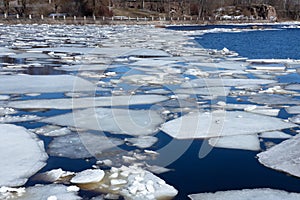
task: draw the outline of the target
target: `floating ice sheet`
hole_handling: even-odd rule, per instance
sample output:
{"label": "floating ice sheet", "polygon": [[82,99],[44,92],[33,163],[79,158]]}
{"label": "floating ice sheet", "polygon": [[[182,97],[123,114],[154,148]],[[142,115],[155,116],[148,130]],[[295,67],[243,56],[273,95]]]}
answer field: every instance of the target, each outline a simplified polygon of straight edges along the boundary
{"label": "floating ice sheet", "polygon": [[136,136],[147,135],[152,134],[158,131],[158,126],[165,121],[156,111],[152,110],[141,110],[119,109],[99,108],[89,109],[74,111],[72,113],[51,117],[47,119],[41,120],[44,122],[51,123],[64,126],[69,126],[86,129],[104,131],[119,134],[124,134]]}
{"label": "floating ice sheet", "polygon": [[258,154],[258,158],[259,162],[267,167],[271,168],[276,170],[285,172],[294,176],[300,177],[300,147],[299,149],[300,141],[300,135],[297,135],[285,141],[275,146],[274,146],[266,151]]}
{"label": "floating ice sheet", "polygon": [[291,193],[284,191],[280,190],[276,190],[267,188],[262,188],[264,189],[249,189],[239,190],[225,191],[221,191],[214,193],[206,193],[192,194],[188,196],[193,200],[246,200],[295,200],[299,200],[300,198],[300,194],[296,193]]}
{"label": "floating ice sheet", "polygon": [[7,103],[12,107],[20,109],[37,109],[41,108],[48,109],[72,109],[85,108],[94,107],[113,106],[128,106],[132,105],[151,104],[167,100],[168,97],[160,95],[132,95],[128,96],[120,96],[98,97],[75,98],[55,99],[46,99],[19,101],[14,101]]}
{"label": "floating ice sheet", "polygon": [[230,90],[230,88],[228,87],[206,87],[202,88],[184,88],[178,89],[173,92],[176,94],[180,93],[187,94],[194,94],[210,96],[227,96],[229,94]]}
{"label": "floating ice sheet", "polygon": [[209,139],[209,144],[214,147],[225,148],[234,149],[238,149],[255,151],[259,151],[260,149],[260,143],[258,138],[257,135],[253,134],[254,135],[236,135],[224,137],[213,138]]}
{"label": "floating ice sheet", "polygon": [[67,75],[52,75],[48,76],[38,75],[0,75],[0,93],[13,94],[37,93],[65,92],[72,91],[93,91],[95,88],[92,83],[78,77]]}
{"label": "floating ice sheet", "polygon": [[122,140],[114,138],[110,138],[103,136],[87,133],[81,133],[80,135],[76,134],[72,134],[64,136],[57,137],[53,139],[49,146],[48,153],[53,156],[65,157],[72,158],[86,158],[101,154],[104,151],[122,144],[124,143]]}
{"label": "floating ice sheet", "polygon": [[300,114],[300,106],[292,106],[284,109],[286,110],[289,114]]}
{"label": "floating ice sheet", "polygon": [[228,79],[222,78],[216,79],[208,78],[204,78],[202,79],[196,79],[186,82],[181,85],[182,88],[186,88],[203,87],[213,87],[232,86],[237,87],[235,86],[252,85],[261,85],[275,83],[277,82],[273,80],[261,79]]}
{"label": "floating ice sheet", "polygon": [[106,70],[109,66],[108,65],[94,64],[84,64],[80,65],[64,65],[60,67],[55,68],[58,70],[67,71],[97,71],[101,70],[102,71]]}
{"label": "floating ice sheet", "polygon": [[259,137],[262,138],[271,138],[284,139],[291,138],[292,136],[281,131],[270,131],[272,132],[267,132],[261,133]]}
{"label": "floating ice sheet", "polygon": [[20,186],[26,183],[27,179],[30,177],[43,167],[48,157],[44,150],[43,142],[39,141],[35,135],[24,128],[18,126],[6,124],[0,124],[0,141],[1,139],[0,148],[0,186]]}
{"label": "floating ice sheet", "polygon": [[290,123],[285,122],[278,118],[260,115],[246,112],[238,111],[226,111],[215,111],[204,113],[198,112],[192,113],[165,123],[162,125],[161,130],[173,137],[178,139],[201,138],[219,137],[223,136],[238,135],[246,135],[275,130],[279,130],[294,127],[298,125]]}
{"label": "floating ice sheet", "polygon": [[254,103],[260,104],[275,105],[287,105],[296,104],[300,104],[300,101],[297,99],[293,98],[289,96],[280,95],[268,94],[258,94],[250,97],[249,100],[250,101]]}

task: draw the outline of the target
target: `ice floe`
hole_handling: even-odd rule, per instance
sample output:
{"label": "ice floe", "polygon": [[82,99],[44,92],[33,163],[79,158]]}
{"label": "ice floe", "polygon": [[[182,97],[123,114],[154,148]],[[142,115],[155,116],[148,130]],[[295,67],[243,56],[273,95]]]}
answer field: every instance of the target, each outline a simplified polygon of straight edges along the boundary
{"label": "ice floe", "polygon": [[204,78],[202,79],[196,79],[186,82],[181,85],[182,88],[186,88],[203,87],[217,87],[228,86],[233,87],[247,85],[263,85],[268,84],[275,83],[277,82],[273,80],[261,79],[231,79],[221,78],[217,79],[209,78]]}
{"label": "ice floe", "polygon": [[286,111],[290,114],[300,114],[300,106],[293,106],[285,108]]}
{"label": "ice floe", "polygon": [[173,187],[169,185],[164,181],[150,172],[144,170],[137,166],[133,165],[128,167],[124,166],[118,168],[112,167],[111,170],[106,172],[106,175],[103,180],[97,184],[88,186],[87,187],[81,186],[87,189],[109,193],[117,194],[124,197],[127,200],[138,200],[143,199],[147,200],[160,199],[171,199],[177,195],[178,191]]}
{"label": "ice floe", "polygon": [[279,130],[294,127],[298,126],[297,125],[290,123],[285,122],[278,118],[245,112],[239,111],[215,111],[213,112],[196,112],[188,114],[184,116],[167,122],[162,125],[161,130],[173,137],[178,139],[199,138],[222,137],[220,136],[242,135],[257,134],[257,133],[275,130]]}
{"label": "ice floe", "polygon": [[292,137],[292,136],[281,131],[271,131],[269,132],[265,132],[260,134],[259,137],[262,138],[270,138],[283,139],[287,139]]}
{"label": "ice floe", "polygon": [[224,137],[220,137],[214,138],[209,139],[209,144],[214,147],[222,148],[239,149],[246,150],[259,151],[260,149],[260,143],[258,138],[256,134],[252,134],[254,135],[236,135]]}
{"label": "ice floe", "polygon": [[10,98],[10,96],[8,95],[0,95],[0,99],[1,101],[5,100],[9,100]]}
{"label": "ice floe", "polygon": [[300,135],[296,135],[296,136],[284,141],[279,144],[272,147],[266,151],[261,153],[257,154],[259,162],[267,167],[290,174],[294,176],[300,177],[300,161],[299,157],[300,153],[299,147],[300,143]]}
{"label": "ice floe", "polygon": [[34,115],[26,115],[16,116],[6,115],[2,117],[0,117],[0,123],[10,123],[21,122],[32,121],[36,121],[42,119],[41,117]]}
{"label": "ice floe", "polygon": [[37,134],[41,135],[48,136],[52,137],[59,136],[67,135],[71,133],[71,130],[67,129],[69,128],[63,127],[63,128],[59,126],[49,125],[46,126],[30,130]]}
{"label": "ice floe", "polygon": [[67,186],[58,184],[51,184],[49,185],[37,185],[27,188],[26,187],[26,191],[22,196],[12,199],[21,200],[64,200],[62,199],[69,200],[78,200],[82,199],[81,197],[77,195],[77,191],[70,191]]}
{"label": "ice floe", "polygon": [[0,92],[7,94],[14,94],[37,93],[44,93],[57,92],[80,91],[94,91],[95,87],[92,83],[81,78],[69,75],[48,75],[50,76],[44,75],[45,76],[39,75],[0,75]]}
{"label": "ice floe", "polygon": [[229,200],[227,199],[234,200],[283,200],[281,199],[290,200],[299,200],[300,198],[300,194],[298,193],[290,193],[285,191],[266,188],[261,188],[263,189],[249,189],[237,190],[225,191],[221,191],[214,193],[206,193],[192,194],[188,196],[193,200]]}
{"label": "ice floe", "polygon": [[105,151],[112,148],[124,143],[122,140],[114,138],[110,138],[103,136],[98,135],[89,133],[80,133],[80,135],[76,134],[71,134],[63,136],[55,137],[49,145],[48,149],[48,153],[53,156],[65,157],[72,158],[88,158],[96,155],[100,155]]}
{"label": "ice floe", "polygon": [[21,186],[26,183],[27,179],[33,175],[44,166],[46,161],[48,157],[44,149],[43,142],[38,140],[35,135],[24,128],[18,126],[6,124],[0,124],[0,141],[1,139],[0,148],[0,159],[2,163],[0,169],[0,186]]}
{"label": "ice floe", "polygon": [[16,101],[12,101],[7,104],[13,108],[24,109],[42,109],[40,108],[47,109],[74,109],[94,107],[115,106],[128,106],[133,105],[152,104],[170,99],[168,97],[161,95],[154,95],[148,94],[150,95],[141,95],[119,96],[97,97],[71,98],[57,99],[40,99],[36,100]]}
{"label": "ice floe", "polygon": [[71,183],[76,184],[83,184],[99,182],[104,178],[105,174],[106,173],[102,170],[98,169],[88,169],[76,174],[70,181]]}
{"label": "ice floe", "polygon": [[126,138],[125,141],[130,143],[134,146],[136,146],[140,148],[148,148],[154,145],[158,140],[158,138],[151,136],[139,136],[141,137],[133,138]]}
{"label": "ice floe", "polygon": [[283,105],[300,104],[300,101],[297,99],[290,96],[281,95],[273,94],[256,94],[258,95],[254,95],[250,97],[249,96],[249,101],[253,102],[254,103],[260,104],[273,105]]}
{"label": "ice floe", "polygon": [[158,126],[164,122],[164,120],[160,114],[153,110],[135,110],[125,109],[93,108],[89,108],[91,109],[76,110],[71,113],[56,116],[41,120],[44,122],[50,123],[63,126],[69,126],[79,128],[104,131],[112,133],[121,134],[125,134],[135,136],[149,135],[154,133],[158,131]]}
{"label": "ice floe", "polygon": [[17,111],[15,109],[11,108],[4,107],[0,107],[0,116],[1,116],[9,115],[17,113]]}

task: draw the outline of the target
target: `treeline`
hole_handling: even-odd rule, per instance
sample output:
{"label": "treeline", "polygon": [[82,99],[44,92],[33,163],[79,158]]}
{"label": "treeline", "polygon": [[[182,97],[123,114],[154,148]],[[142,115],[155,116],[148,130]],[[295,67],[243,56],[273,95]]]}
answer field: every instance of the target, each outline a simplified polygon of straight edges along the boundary
{"label": "treeline", "polygon": [[198,16],[202,18],[213,16],[215,10],[223,7],[230,6],[243,7],[250,6],[254,4],[267,4],[275,7],[279,18],[286,18],[298,20],[300,17],[300,0],[180,0],[182,1],[176,0],[0,0],[0,12],[8,14],[17,14],[21,16],[30,14],[47,16],[51,13],[65,13],[71,16],[75,15],[78,16],[112,16],[114,8],[119,8],[124,9],[131,8],[153,11],[160,13],[166,16],[171,16],[174,11],[178,15]]}

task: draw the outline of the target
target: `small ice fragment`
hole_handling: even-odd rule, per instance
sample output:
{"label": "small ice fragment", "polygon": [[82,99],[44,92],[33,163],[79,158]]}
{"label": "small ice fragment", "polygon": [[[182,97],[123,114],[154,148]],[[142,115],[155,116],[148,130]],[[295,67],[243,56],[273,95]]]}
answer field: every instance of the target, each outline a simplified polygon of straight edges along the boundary
{"label": "small ice fragment", "polygon": [[74,186],[68,186],[67,189],[68,192],[77,192],[81,189],[79,187],[72,185]]}
{"label": "small ice fragment", "polygon": [[125,141],[129,142],[134,146],[136,146],[140,148],[148,148],[154,145],[158,140],[158,138],[151,136],[139,136],[141,137],[133,138],[126,138]]}
{"label": "small ice fragment", "polygon": [[122,185],[127,183],[127,181],[122,179],[113,179],[110,181],[111,185]]}
{"label": "small ice fragment", "polygon": [[58,200],[56,196],[52,195],[53,196],[50,196],[46,199],[49,200]]}

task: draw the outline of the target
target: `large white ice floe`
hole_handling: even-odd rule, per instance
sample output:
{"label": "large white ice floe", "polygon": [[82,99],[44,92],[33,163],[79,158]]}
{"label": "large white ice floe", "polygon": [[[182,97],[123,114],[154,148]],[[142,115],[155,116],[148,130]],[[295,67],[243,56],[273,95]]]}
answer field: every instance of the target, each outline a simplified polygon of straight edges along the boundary
{"label": "large white ice floe", "polygon": [[77,191],[73,191],[68,188],[73,186],[66,187],[68,186],[57,184],[51,184],[49,185],[37,185],[27,188],[25,193],[19,197],[13,198],[11,199],[22,200],[78,200],[82,199],[81,197],[77,195]]}
{"label": "large white ice floe", "polygon": [[103,170],[99,169],[88,169],[76,174],[70,181],[71,183],[76,184],[85,184],[99,182],[104,178],[105,174],[105,172]]}
{"label": "large white ice floe", "polygon": [[232,79],[218,78],[220,79],[212,78],[204,78],[202,79],[196,79],[186,82],[181,85],[182,88],[186,88],[203,87],[211,87],[230,86],[238,87],[236,86],[251,85],[257,85],[257,84],[261,85],[275,83],[277,82],[273,80],[261,79]]}
{"label": "large white ice floe", "polygon": [[40,99],[36,100],[16,101],[9,102],[8,105],[15,108],[22,109],[41,109],[39,108],[48,109],[74,109],[94,107],[111,106],[128,106],[133,105],[152,104],[170,99],[168,97],[161,95],[131,95],[129,96],[119,96],[97,97],[74,98],[54,99]]}
{"label": "large white ice floe", "polygon": [[258,158],[259,162],[267,167],[271,168],[276,170],[285,172],[294,176],[300,177],[300,151],[299,147],[300,143],[300,135],[296,135],[296,136],[284,141],[279,144],[274,146],[266,151],[258,154]]}
{"label": "large white ice floe", "polygon": [[50,76],[44,75],[0,75],[0,93],[7,94],[14,94],[37,93],[45,93],[58,92],[81,91],[92,91],[96,88],[92,83],[81,78],[69,75],[48,75]]}
{"label": "large white ice floe", "polygon": [[104,136],[88,133],[81,133],[79,134],[71,134],[54,138],[50,144],[49,143],[48,153],[53,156],[65,157],[72,158],[86,158],[101,154],[102,152],[122,144],[125,143],[121,140],[116,138],[109,138]]}
{"label": "large white ice floe", "polygon": [[259,189],[249,189],[237,190],[225,191],[221,191],[214,193],[206,193],[192,194],[188,196],[193,200],[246,200],[295,200],[299,200],[300,198],[300,194],[298,193],[290,193],[285,191],[266,188],[263,188]]}
{"label": "large white ice floe", "polygon": [[98,108],[88,108],[90,109],[78,110],[74,111],[71,113],[66,114],[52,117],[42,120],[44,122],[50,123],[58,125],[75,127],[80,128],[92,130],[97,130],[109,132],[119,134],[124,134],[136,136],[147,135],[152,134],[158,131],[158,126],[164,122],[164,120],[160,114],[153,110],[142,110],[120,109]]}
{"label": "large white ice floe", "polygon": [[197,112],[191,113],[181,117],[167,122],[162,125],[161,130],[173,137],[178,139],[201,138],[220,137],[224,136],[257,134],[257,133],[275,130],[279,130],[298,126],[291,123],[285,122],[278,118],[240,111],[223,111],[219,110],[217,111],[201,113],[203,112]]}
{"label": "large white ice floe", "polygon": [[35,135],[24,128],[18,126],[6,124],[0,124],[0,153],[0,186],[20,186],[26,183],[27,179],[33,175],[44,166],[46,161],[48,157],[44,149],[43,142],[37,139]]}
{"label": "large white ice floe", "polygon": [[209,140],[209,144],[214,147],[225,148],[234,149],[238,149],[255,151],[259,151],[260,149],[260,143],[258,138],[256,134],[251,134],[253,135],[235,135],[223,137],[211,138]]}

